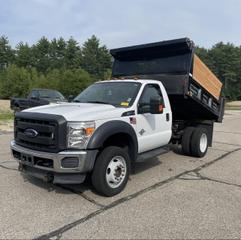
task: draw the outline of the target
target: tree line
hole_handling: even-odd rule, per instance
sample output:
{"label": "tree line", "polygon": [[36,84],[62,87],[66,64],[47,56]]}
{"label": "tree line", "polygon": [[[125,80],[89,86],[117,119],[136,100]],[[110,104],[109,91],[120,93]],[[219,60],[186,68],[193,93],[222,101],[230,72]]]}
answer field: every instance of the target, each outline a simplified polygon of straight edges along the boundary
{"label": "tree line", "polygon": [[21,97],[25,97],[32,88],[44,88],[57,89],[66,96],[71,95],[76,95],[87,86],[98,79],[109,78],[111,73],[111,57],[108,50],[105,45],[101,45],[99,39],[95,36],[93,36],[84,43],[81,47],[78,42],[72,38],[66,41],[62,38],[54,39],[50,41],[43,36],[37,43],[30,46],[26,43],[20,42],[14,50],[10,45],[7,37],[2,36],[0,39],[0,98],[6,99],[14,96]]}
{"label": "tree line", "polygon": [[[32,88],[47,88],[56,89],[62,92],[65,96],[72,95],[76,95],[87,86],[97,80],[108,78],[111,76],[111,69],[112,63],[111,56],[106,46],[101,44],[99,39],[94,35],[86,40],[82,46],[73,38],[66,40],[62,38],[50,40],[44,37],[31,46],[26,43],[21,42],[13,49],[10,44],[7,37],[0,37],[0,98],[9,98],[14,96],[21,97],[25,97]],[[219,42],[209,49],[201,47],[196,47],[196,53],[208,66],[224,84],[223,91],[223,95],[230,100],[235,100],[241,98],[241,46],[236,46],[230,43]]]}

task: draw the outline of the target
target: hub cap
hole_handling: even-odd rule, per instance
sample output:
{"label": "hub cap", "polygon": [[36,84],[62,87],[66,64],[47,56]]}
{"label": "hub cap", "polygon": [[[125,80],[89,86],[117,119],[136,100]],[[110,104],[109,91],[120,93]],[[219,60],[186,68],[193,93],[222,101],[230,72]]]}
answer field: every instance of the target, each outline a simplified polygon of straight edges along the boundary
{"label": "hub cap", "polygon": [[124,180],[126,176],[126,164],[125,159],[121,156],[116,156],[112,158],[107,167],[106,172],[106,180],[108,185],[112,188],[116,188],[120,186]]}
{"label": "hub cap", "polygon": [[200,150],[203,154],[206,150],[208,141],[207,140],[207,136],[204,132],[201,136],[200,141]]}

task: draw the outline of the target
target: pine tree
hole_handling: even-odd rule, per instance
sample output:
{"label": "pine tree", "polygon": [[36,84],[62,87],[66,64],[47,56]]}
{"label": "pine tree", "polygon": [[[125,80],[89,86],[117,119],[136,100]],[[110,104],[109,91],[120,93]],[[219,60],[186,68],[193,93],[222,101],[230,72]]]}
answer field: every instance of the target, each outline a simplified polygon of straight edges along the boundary
{"label": "pine tree", "polygon": [[8,67],[14,60],[14,52],[9,44],[8,38],[4,36],[1,36],[0,39],[0,70],[2,70]]}
{"label": "pine tree", "polygon": [[84,43],[82,50],[82,61],[81,65],[83,69],[90,73],[95,79],[103,79],[104,76],[107,70],[111,68],[111,57],[106,47],[107,46],[100,46],[100,43],[96,36],[93,35],[93,36]]}

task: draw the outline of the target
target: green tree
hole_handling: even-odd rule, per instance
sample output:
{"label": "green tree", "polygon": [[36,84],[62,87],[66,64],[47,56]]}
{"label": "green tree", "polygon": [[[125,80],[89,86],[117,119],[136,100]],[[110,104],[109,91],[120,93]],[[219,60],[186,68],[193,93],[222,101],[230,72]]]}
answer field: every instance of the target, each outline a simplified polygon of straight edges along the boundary
{"label": "green tree", "polygon": [[0,39],[0,70],[7,68],[13,61],[14,59],[14,52],[9,44],[8,38],[4,36],[1,36]]}
{"label": "green tree", "polygon": [[43,37],[37,42],[37,44],[32,46],[34,58],[35,64],[36,69],[40,72],[45,73],[49,69],[51,65],[50,56],[50,43],[47,38]]}
{"label": "green tree", "polygon": [[78,42],[76,41],[71,37],[67,42],[67,43],[65,51],[65,65],[66,69],[71,68],[69,69],[80,68],[81,62],[81,57],[82,59],[81,52],[81,48],[79,46]]}
{"label": "green tree", "polygon": [[0,78],[0,98],[6,99],[9,98],[16,96],[17,97],[26,97],[26,96],[29,91],[30,84],[31,80],[31,75],[26,69],[17,67],[16,65],[10,65],[9,67],[4,70],[5,71],[1,73]]}
{"label": "green tree", "polygon": [[55,39],[55,38],[51,41],[50,46],[50,50],[49,48],[50,54],[50,68],[53,69],[61,69],[65,67],[65,59],[66,45],[67,45],[64,39],[63,38]]}
{"label": "green tree", "polygon": [[58,90],[59,83],[61,75],[61,74],[60,70],[56,69],[52,69],[54,70],[49,70],[46,74],[40,73],[38,73],[35,79],[37,79],[34,82],[33,88],[41,88],[54,89]]}
{"label": "green tree", "polygon": [[62,72],[61,77],[59,80],[59,84],[58,88],[66,97],[70,95],[72,95],[76,96],[84,89],[93,82],[93,80],[89,74],[85,70],[81,69],[69,69]]}
{"label": "green tree", "polygon": [[107,46],[100,46],[100,43],[96,36],[93,35],[90,39],[89,39],[83,44],[82,53],[82,61],[81,65],[83,69],[87,71],[90,74],[96,79],[103,79],[105,74],[107,70],[111,68],[111,57],[106,47]]}
{"label": "green tree", "polygon": [[17,45],[16,50],[16,56],[15,61],[16,65],[20,67],[31,68],[35,65],[35,60],[33,54],[32,48],[26,43],[25,44],[21,42]]}

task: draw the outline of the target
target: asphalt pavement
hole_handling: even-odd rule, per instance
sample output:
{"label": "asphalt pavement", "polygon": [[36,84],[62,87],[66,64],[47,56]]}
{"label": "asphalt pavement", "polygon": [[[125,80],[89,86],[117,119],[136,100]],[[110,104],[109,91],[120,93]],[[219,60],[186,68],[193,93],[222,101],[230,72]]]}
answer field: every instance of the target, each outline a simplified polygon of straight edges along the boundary
{"label": "asphalt pavement", "polygon": [[1,205],[0,220],[0,239],[84,239],[88,238],[133,239],[164,239],[228,239],[241,238],[241,111],[227,111],[223,124],[215,124],[213,147],[209,149],[207,155],[202,159],[183,156],[177,149],[145,163],[138,164],[135,173],[131,175],[127,186],[121,194],[110,198],[106,198],[96,194],[88,181],[81,185],[55,185],[46,183],[39,180],[22,175],[17,169],[17,162],[10,156],[9,143],[13,137],[12,133],[0,132],[0,201]]}

